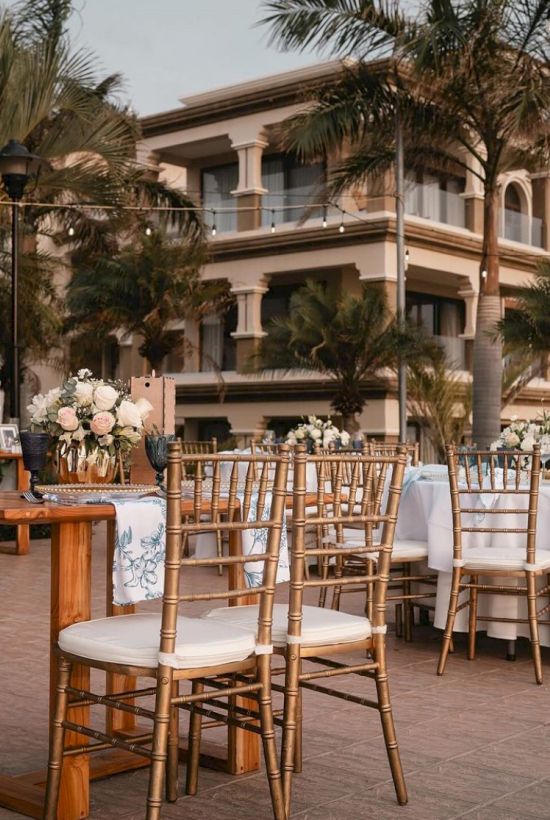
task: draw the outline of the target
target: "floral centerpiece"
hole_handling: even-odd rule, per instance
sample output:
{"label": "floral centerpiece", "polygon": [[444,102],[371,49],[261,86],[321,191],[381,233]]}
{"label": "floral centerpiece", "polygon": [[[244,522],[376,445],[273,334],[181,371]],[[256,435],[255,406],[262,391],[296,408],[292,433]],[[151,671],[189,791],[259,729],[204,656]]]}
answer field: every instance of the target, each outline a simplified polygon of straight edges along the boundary
{"label": "floral centerpiece", "polygon": [[332,446],[338,447],[342,446],[345,447],[349,445],[350,441],[350,435],[347,431],[340,430],[333,424],[330,418],[325,421],[315,416],[309,416],[307,421],[298,425],[287,433],[286,443],[293,445],[304,443],[309,451],[315,446],[319,446],[325,448]]}
{"label": "floral centerpiece", "polygon": [[116,472],[117,463],[122,462],[142,438],[144,421],[152,409],[152,405],[144,398],[133,401],[122,382],[112,382],[94,378],[90,370],[82,369],[65,381],[62,387],[52,389],[47,393],[34,396],[29,406],[31,430],[35,432],[47,432],[57,444],[59,463],[59,476],[61,480],[101,482],[112,481]]}
{"label": "floral centerpiece", "polygon": [[491,450],[508,449],[519,449],[525,451],[531,451],[535,442],[540,444],[542,456],[550,456],[550,413],[544,412],[541,418],[535,419],[534,421],[518,420],[517,417],[512,417],[511,424],[502,431],[498,439],[491,444]]}

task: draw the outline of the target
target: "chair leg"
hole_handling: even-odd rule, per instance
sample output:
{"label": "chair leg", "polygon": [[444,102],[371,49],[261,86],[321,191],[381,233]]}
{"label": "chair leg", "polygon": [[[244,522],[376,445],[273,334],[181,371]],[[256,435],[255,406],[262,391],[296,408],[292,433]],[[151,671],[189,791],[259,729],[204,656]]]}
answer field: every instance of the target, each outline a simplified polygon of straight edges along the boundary
{"label": "chair leg", "polygon": [[396,737],[391,704],[385,658],[385,644],[384,637],[377,635],[374,652],[374,658],[379,663],[375,675],[375,680],[378,698],[378,704],[386,748],[394,785],[399,805],[405,805],[408,801],[407,791]]}
{"label": "chair leg", "polygon": [[[373,612],[373,606],[374,602],[373,595],[374,585],[367,582],[366,597],[365,615],[372,624]],[[371,577],[374,573],[374,561],[370,559],[366,559],[366,574]]]}
{"label": "chair leg", "polygon": [[[216,532],[216,544],[217,556],[219,559],[223,559],[223,535],[222,531],[218,529]],[[218,564],[218,573],[220,576],[223,575],[223,564]]]}
{"label": "chair leg", "polygon": [[[329,574],[329,557],[324,555],[321,558],[320,571],[321,581],[327,581]],[[327,588],[326,586],[321,586],[319,592],[319,606],[324,608],[326,604]]]}
{"label": "chair leg", "polygon": [[[468,635],[468,660],[474,660],[476,651],[477,623],[478,591],[477,589],[471,588],[469,598],[469,612]],[[472,575],[469,580],[473,584],[477,584],[478,580],[478,576]]]}
{"label": "chair leg", "polygon": [[445,668],[452,639],[454,624],[457,610],[460,584],[461,574],[461,569],[458,567],[454,567],[453,572],[451,589],[447,619],[443,639],[437,671],[437,675],[443,675]]}
{"label": "chair leg", "polygon": [[169,730],[171,716],[172,670],[168,667],[159,666],[158,674],[153,735],[152,754],[147,801],[146,820],[159,820],[162,803],[163,782],[165,773]]}
{"label": "chair leg", "polygon": [[403,637],[403,603],[402,602],[395,604],[395,630],[397,639]]}
{"label": "chair leg", "polygon": [[[176,802],[178,797],[179,748],[179,717],[180,711],[177,706],[171,706],[171,713],[167,752],[166,781],[165,793],[167,802]],[[179,693],[179,682],[174,680],[172,688],[172,697],[176,698]]]}
{"label": "chair leg", "polygon": [[273,717],[271,681],[271,654],[259,655],[257,659],[259,680],[262,685],[258,699],[259,703],[260,721],[265,763],[271,796],[274,820],[286,820],[287,816],[280,769],[278,762]]}
{"label": "chair leg", "polygon": [[527,600],[531,645],[536,681],[540,686],[543,682],[541,654],[537,614],[537,599],[536,584],[537,580],[535,572],[526,572]]}
{"label": "chair leg", "polygon": [[298,687],[298,693],[296,719],[295,747],[294,750],[294,773],[298,774],[302,773],[302,734],[303,730],[302,719],[303,710],[302,697],[302,689]]}
{"label": "chair leg", "polygon": [[288,817],[290,813],[292,780],[296,764],[296,758],[297,732],[302,728],[299,724],[298,711],[301,705],[299,686],[299,680],[301,665],[298,648],[288,644],[287,649],[285,680],[285,690],[281,762],[281,769],[284,799],[284,807]]}
{"label": "chair leg", "polygon": [[[202,726],[202,715],[191,708],[190,714],[186,778],[186,794],[194,795],[197,793],[198,783],[200,751]],[[198,681],[192,681],[192,694],[198,694],[204,691],[204,685]]]}
{"label": "chair leg", "polygon": [[57,816],[57,808],[63,763],[64,736],[65,732],[63,725],[66,715],[68,699],[68,695],[66,690],[69,685],[72,665],[60,655],[58,662],[58,671],[55,708],[52,724],[49,755],[44,813],[44,820],[55,820]]}
{"label": "chair leg", "polygon": [[[333,595],[332,602],[331,606],[332,610],[337,610],[338,612],[340,608],[341,592],[341,586],[334,586],[333,591]],[[336,558],[335,574],[335,578],[341,578],[344,573],[344,563],[343,559],[339,555]]]}
{"label": "chair leg", "polygon": [[[413,610],[410,598],[405,597],[403,603],[404,625],[404,638],[406,642],[412,642],[412,626]],[[405,576],[402,582],[403,595],[408,597],[411,593],[411,583]],[[408,571],[406,564],[402,569],[404,577]]]}

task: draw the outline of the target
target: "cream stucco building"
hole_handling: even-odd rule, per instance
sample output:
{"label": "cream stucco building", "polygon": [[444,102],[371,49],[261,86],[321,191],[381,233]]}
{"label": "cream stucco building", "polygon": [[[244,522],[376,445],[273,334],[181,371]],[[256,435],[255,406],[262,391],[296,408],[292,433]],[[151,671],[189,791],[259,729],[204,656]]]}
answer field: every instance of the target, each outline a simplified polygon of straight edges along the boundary
{"label": "cream stucco building", "polygon": [[[143,118],[142,158],[153,172],[184,189],[208,210],[207,223],[216,230],[209,240],[211,255],[202,275],[206,278],[228,280],[237,304],[224,318],[211,317],[199,325],[189,317],[184,328],[196,351],[184,361],[171,357],[164,370],[177,380],[177,421],[184,426],[186,439],[231,434],[243,440],[269,427],[310,413],[330,414],[331,384],[311,373],[246,374],[246,364],[270,317],[287,310],[290,293],[308,277],[340,282],[347,290],[357,290],[362,282],[378,283],[394,301],[396,277],[395,206],[392,181],[347,192],[333,209],[318,209],[302,224],[299,217],[332,161],[304,167],[279,152],[275,136],[276,125],[299,109],[305,87],[318,85],[338,70],[338,63],[327,63],[183,98],[176,109]],[[470,171],[458,178],[427,171],[408,178],[406,199],[407,309],[435,335],[469,379],[476,312],[481,247],[482,201],[478,178]],[[501,276],[503,307],[513,299],[514,289],[531,278],[538,261],[550,252],[550,174],[518,171],[501,179]],[[391,377],[382,375],[364,387],[368,402],[360,422],[367,434],[394,439],[398,433],[397,389]],[[550,383],[538,378],[526,385],[513,408],[504,408],[503,419],[514,413],[533,417],[550,394]],[[124,374],[139,367],[130,341],[120,351],[119,368]],[[220,397],[220,378],[223,382],[223,402]]]}

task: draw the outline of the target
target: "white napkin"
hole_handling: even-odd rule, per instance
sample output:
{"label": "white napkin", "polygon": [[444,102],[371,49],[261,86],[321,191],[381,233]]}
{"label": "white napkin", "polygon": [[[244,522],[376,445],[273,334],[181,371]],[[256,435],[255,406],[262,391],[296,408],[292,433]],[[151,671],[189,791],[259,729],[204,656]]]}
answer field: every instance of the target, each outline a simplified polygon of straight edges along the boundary
{"label": "white napkin", "polygon": [[130,605],[143,601],[162,597],[164,588],[166,517],[166,500],[156,497],[149,497],[139,500],[112,500],[116,513],[116,528],[113,570],[113,604],[120,606]]}

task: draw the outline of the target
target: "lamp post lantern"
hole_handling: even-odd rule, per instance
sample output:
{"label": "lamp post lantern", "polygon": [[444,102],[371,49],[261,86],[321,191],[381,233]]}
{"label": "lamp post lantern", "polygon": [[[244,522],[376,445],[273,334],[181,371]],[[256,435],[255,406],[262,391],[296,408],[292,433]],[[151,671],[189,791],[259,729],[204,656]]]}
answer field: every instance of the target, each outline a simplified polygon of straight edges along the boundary
{"label": "lamp post lantern", "polygon": [[5,189],[12,204],[11,289],[11,316],[10,395],[10,411],[11,419],[19,422],[20,412],[20,372],[18,326],[18,283],[19,261],[19,209],[18,204],[22,197],[27,183],[31,175],[39,169],[41,162],[40,158],[29,152],[27,148],[12,138],[0,152],[0,172]]}

